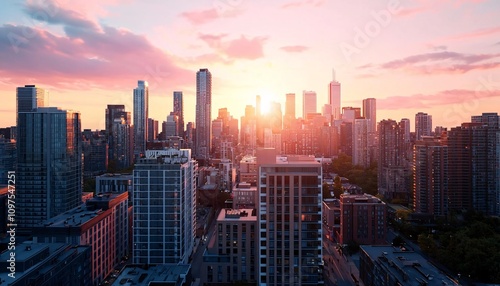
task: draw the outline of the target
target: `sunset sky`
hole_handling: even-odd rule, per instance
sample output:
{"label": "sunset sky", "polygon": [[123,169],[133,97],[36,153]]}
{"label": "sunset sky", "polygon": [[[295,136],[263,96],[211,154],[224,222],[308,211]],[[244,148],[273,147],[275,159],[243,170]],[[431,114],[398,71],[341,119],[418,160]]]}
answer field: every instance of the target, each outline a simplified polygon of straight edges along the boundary
{"label": "sunset sky", "polygon": [[50,91],[50,105],[82,112],[82,128],[103,129],[106,104],[125,104],[127,111],[132,111],[132,92],[139,80],[148,80],[150,88],[150,117],[162,122],[172,109],[173,90],[184,91],[185,122],[194,120],[196,70],[207,67],[212,73],[212,118],[216,117],[218,108],[227,107],[230,113],[239,120],[247,104],[255,105],[255,96],[260,94],[264,101],[280,101],[283,112],[286,93],[296,93],[297,115],[302,116],[302,90],[317,91],[318,113],[327,101],[328,84],[332,79],[332,68],[342,85],[342,106],[361,106],[362,99],[372,97],[377,98],[377,119],[391,118],[397,120],[406,117],[411,119],[413,129],[415,113],[422,111],[433,115],[433,125],[451,127],[470,120],[470,115],[485,112],[500,112],[500,1],[462,0],[371,0],[332,1],[322,0],[289,0],[285,1],[235,0],[166,1],[162,0],[38,0],[28,1],[4,0],[0,6],[0,127],[15,125],[15,87],[33,84]]}

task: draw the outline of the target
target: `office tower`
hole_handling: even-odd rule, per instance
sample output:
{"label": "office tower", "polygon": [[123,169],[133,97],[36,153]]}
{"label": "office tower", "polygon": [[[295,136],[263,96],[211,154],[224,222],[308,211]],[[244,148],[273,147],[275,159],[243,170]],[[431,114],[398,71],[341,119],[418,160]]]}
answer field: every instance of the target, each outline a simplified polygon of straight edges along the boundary
{"label": "office tower", "polygon": [[342,120],[343,122],[347,122],[354,123],[354,119],[360,118],[361,116],[361,108],[357,107],[343,107],[342,110]]}
{"label": "office tower", "polygon": [[376,127],[377,123],[376,118],[376,99],[374,98],[366,98],[368,99],[363,99],[363,107],[362,105],[363,111],[363,117],[366,119],[370,120],[370,126],[369,131],[370,133],[375,132],[376,132]]}
{"label": "office tower", "polygon": [[248,104],[245,108],[245,115],[241,119],[241,142],[244,147],[252,149],[256,147],[256,121],[255,108]]}
{"label": "office tower", "polygon": [[26,85],[23,87],[17,87],[17,96],[16,94],[17,99],[16,103],[17,113],[24,112],[30,112],[39,107],[44,107],[48,105],[48,92],[41,88],[39,88],[34,85]]}
{"label": "office tower", "polygon": [[99,285],[106,277],[112,273],[115,267],[119,266],[122,259],[129,254],[128,251],[129,228],[128,217],[128,193],[117,193],[100,194],[80,205],[41,223],[33,229],[33,241],[36,243],[52,243],[59,242],[70,243],[74,245],[91,245],[92,255],[90,259],[92,283],[86,285]]}
{"label": "office tower", "polygon": [[148,136],[147,138],[147,142],[152,142],[158,139],[158,121],[151,118],[148,118],[147,125],[147,132]]}
{"label": "office tower", "polygon": [[473,209],[488,215],[498,215],[499,211],[498,203],[499,199],[499,181],[498,163],[500,160],[500,132],[496,125],[496,119],[492,117],[488,120],[489,115],[483,114],[483,119],[479,120],[480,116],[473,117],[476,123],[464,123],[459,127],[452,128],[448,133],[449,163],[449,189],[454,191],[450,193],[450,209],[456,210],[463,209]]}
{"label": "office tower", "polygon": [[211,138],[211,113],[212,91],[212,75],[208,69],[200,69],[196,75],[196,147],[195,149],[196,159],[206,161],[210,158]]}
{"label": "office tower", "polygon": [[139,80],[138,83],[138,87],[134,89],[133,96],[133,107],[134,109],[133,113],[134,121],[133,119],[134,141],[134,155],[136,158],[145,153],[146,147],[146,142],[148,138],[147,130],[148,131],[147,125],[149,112],[149,94],[148,83],[147,81]]}
{"label": "office tower", "polygon": [[382,120],[379,124],[378,132],[379,136],[378,149],[378,192],[388,199],[398,199],[405,202],[409,201],[409,197],[411,188],[410,183],[410,162],[407,156],[410,152],[406,149],[409,145],[404,142],[404,122],[399,123],[390,119],[388,120]]}
{"label": "office tower", "polygon": [[317,99],[316,92],[312,91],[303,91],[303,109],[302,118],[305,119],[307,118],[307,114],[312,113],[316,113],[317,111]]}
{"label": "office tower", "polygon": [[177,129],[177,136],[180,136],[184,138],[184,130],[185,126],[184,123],[183,102],[183,92],[181,91],[174,91],[173,94],[173,113],[178,116]]}
{"label": "office tower", "polygon": [[415,133],[416,139],[417,141],[422,139],[422,136],[431,136],[432,134],[432,116],[425,113],[420,112],[415,115]]}
{"label": "office tower", "polygon": [[191,149],[169,149],[165,150],[146,150],[146,158],[141,159],[136,163],[133,174],[134,235],[133,254],[133,263],[149,265],[187,263],[192,252],[195,235],[196,217],[196,205],[195,182],[197,170],[196,161],[191,158]]}
{"label": "office tower", "polygon": [[131,174],[111,174],[107,173],[109,174],[104,174],[96,177],[96,184],[95,182],[96,189],[95,194],[105,193],[128,193],[129,195],[128,199],[130,205],[132,198],[132,182],[133,178]]}
{"label": "office tower", "polygon": [[329,84],[329,98],[328,104],[331,105],[332,109],[332,117],[333,115],[332,123],[333,121],[334,120],[340,120],[341,118],[341,86],[339,82],[335,80],[335,74],[333,75],[333,79]]}
{"label": "office tower", "polygon": [[8,185],[8,171],[15,171],[16,165],[16,143],[14,140],[6,139],[0,136],[0,185]]}
{"label": "office tower", "polygon": [[362,166],[363,168],[367,168],[371,165],[370,147],[370,135],[369,131],[371,127],[371,120],[367,119],[355,119],[353,126],[353,132],[352,137],[353,141],[352,146],[352,164],[355,165]]}
{"label": "office tower", "polygon": [[170,115],[167,116],[167,120],[165,124],[165,130],[164,128],[165,135],[166,137],[173,136],[179,136],[178,129],[178,121],[180,120],[178,115],[173,112],[171,112]]}
{"label": "office tower", "polygon": [[130,125],[130,112],[121,112],[116,115],[111,125],[110,140],[108,141],[114,144],[110,146],[110,150],[112,150],[112,154],[110,156],[110,163],[114,164],[114,168],[117,170],[121,170],[130,167],[133,163],[133,154],[132,128]]}
{"label": "office tower", "polygon": [[201,280],[201,284],[206,285],[217,284],[232,285],[236,284],[240,281],[245,281],[254,285],[256,284],[256,272],[258,264],[257,257],[257,248],[255,244],[257,232],[257,219],[255,210],[250,208],[245,208],[241,209],[222,209],[218,214],[216,220],[216,230],[215,243],[210,243],[203,255],[203,260]]}
{"label": "office tower", "polygon": [[91,178],[103,173],[107,171],[108,165],[108,143],[106,137],[105,131],[92,131],[89,129],[85,129],[82,133],[82,139],[83,161],[84,168],[83,169],[83,174],[85,178]]}
{"label": "office tower", "polygon": [[[107,134],[108,137],[112,137],[111,133],[113,124],[115,119],[115,118],[119,118],[123,116],[127,116],[127,115],[122,114],[125,112],[125,105],[107,105],[107,107],[105,111],[105,127]],[[130,119],[130,113],[128,113],[128,117],[124,119],[131,124],[133,124],[132,123]],[[112,145],[110,142],[110,146]]]}
{"label": "office tower", "polygon": [[386,221],[387,211],[386,204],[378,198],[368,194],[344,194],[340,195],[340,223],[339,244],[346,244],[354,241],[358,244],[386,244],[386,234],[387,228]]}
{"label": "office tower", "polygon": [[286,95],[285,108],[284,123],[283,121],[284,129],[291,129],[296,118],[295,111],[295,94],[293,93],[289,93],[287,94]]}
{"label": "office tower", "polygon": [[283,127],[283,118],[281,108],[281,104],[277,102],[271,102],[270,113],[268,117],[269,119],[269,124],[271,129],[274,134],[279,133],[282,131]]}
{"label": "office tower", "polygon": [[196,132],[196,129],[194,123],[195,122],[188,122],[186,126],[185,139],[186,137],[187,148],[193,150],[194,153],[195,151]]}
{"label": "office tower", "polygon": [[339,129],[340,131],[340,151],[348,156],[353,156],[353,127],[354,121],[351,122],[347,121],[346,122],[342,122]]}
{"label": "office tower", "polygon": [[16,178],[16,219],[20,228],[30,228],[67,210],[77,206],[81,203],[82,185],[82,144],[80,114],[76,112],[61,110],[54,107],[44,107],[28,112],[19,112],[18,117],[17,163]]}
{"label": "office tower", "polygon": [[445,139],[428,137],[423,137],[422,140],[416,141],[414,149],[414,159],[413,164],[414,168],[413,177],[414,175],[413,194],[413,208],[416,213],[420,213],[431,214],[437,216],[445,216],[448,212],[448,198],[449,194],[448,181],[448,147]]}
{"label": "office tower", "polygon": [[314,160],[313,156],[298,156],[276,157],[275,149],[257,149],[258,177],[258,235],[259,260],[258,277],[257,281],[262,285],[323,285],[323,277],[321,272],[322,256],[322,194],[321,190],[322,180],[322,165]]}
{"label": "office tower", "polygon": [[471,117],[471,122],[474,123],[480,123],[487,126],[492,129],[496,129],[500,128],[500,116],[496,113],[483,113],[482,115],[472,116]]}

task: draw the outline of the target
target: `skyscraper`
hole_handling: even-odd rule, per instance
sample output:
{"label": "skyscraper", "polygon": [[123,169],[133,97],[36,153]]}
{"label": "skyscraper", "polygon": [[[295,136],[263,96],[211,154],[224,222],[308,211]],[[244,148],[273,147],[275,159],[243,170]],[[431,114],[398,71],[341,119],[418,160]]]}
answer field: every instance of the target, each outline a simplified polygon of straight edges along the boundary
{"label": "skyscraper", "polygon": [[374,98],[366,98],[368,99],[363,99],[362,105],[363,111],[363,117],[366,119],[370,120],[370,123],[368,132],[373,133],[371,132],[376,132],[376,127],[377,123],[376,118],[376,99]]}
{"label": "skyscraper", "polygon": [[133,138],[132,131],[131,112],[125,112],[125,105],[108,105],[105,114],[106,134],[109,148],[108,153],[108,161],[113,166],[119,169],[124,169],[129,167],[133,162],[134,146],[134,142],[131,142]]}
{"label": "skyscraper", "polygon": [[432,134],[432,116],[427,114],[427,113],[420,112],[415,115],[415,130],[416,140],[421,140],[423,135],[424,136],[431,136]]}
{"label": "skyscraper", "polygon": [[296,117],[295,110],[295,94],[293,93],[290,93],[286,94],[285,108],[284,122],[284,129],[290,129]]}
{"label": "skyscraper", "polygon": [[192,159],[190,149],[169,149],[165,150],[146,150],[146,158],[141,159],[136,163],[133,174],[134,233],[133,242],[133,264],[146,264],[151,265],[166,264],[187,263],[192,252],[195,235],[196,217],[196,205],[195,182],[197,168],[196,161]]}
{"label": "skyscraper", "polygon": [[19,112],[18,117],[17,163],[16,198],[16,219],[20,228],[30,228],[46,220],[77,206],[81,203],[82,185],[82,144],[80,114],[76,112],[61,110],[54,107],[45,107],[27,112]]}
{"label": "skyscraper", "polygon": [[335,80],[335,75],[333,79],[329,84],[329,99],[328,103],[332,108],[332,112],[333,120],[340,120],[341,118],[341,86],[339,82]]}
{"label": "skyscraper", "polygon": [[322,261],[322,194],[321,190],[322,178],[322,165],[315,161],[313,156],[298,156],[276,157],[275,149],[257,149],[258,179],[258,240],[259,256],[258,281],[259,285],[323,285],[323,279],[320,269]]}
{"label": "skyscraper", "polygon": [[134,131],[134,156],[138,157],[145,152],[146,148],[147,134],[147,130],[149,98],[148,81],[138,80],[138,87],[134,89],[133,96],[133,106],[134,110],[133,113],[134,121],[133,119]]}
{"label": "skyscraper", "polygon": [[22,112],[29,112],[39,107],[43,107],[47,106],[48,102],[48,97],[48,92],[41,88],[39,88],[34,85],[26,85],[23,87],[17,87],[17,113]]}
{"label": "skyscraper", "polygon": [[182,91],[174,91],[173,94],[173,110],[174,114],[178,116],[177,129],[177,136],[183,137],[184,139],[184,130],[185,126],[184,124],[183,103],[183,95]]}
{"label": "skyscraper", "polygon": [[421,213],[432,214],[436,216],[445,216],[448,212],[448,200],[449,196],[448,179],[448,147],[445,140],[439,138],[423,137],[422,140],[416,142],[414,149],[414,158],[413,162],[414,170],[413,174],[414,178],[413,191],[413,208],[416,213]]}
{"label": "skyscraper", "polygon": [[317,111],[317,99],[316,92],[312,91],[303,91],[303,112],[302,116],[304,120],[307,118],[307,114],[312,113],[316,113]]}
{"label": "skyscraper", "polygon": [[211,140],[211,103],[212,99],[211,95],[212,87],[212,76],[209,70],[205,68],[198,71],[196,75],[196,123],[195,121],[196,129],[196,146],[195,150],[197,159],[208,160],[210,156]]}
{"label": "skyscraper", "polygon": [[407,156],[409,153],[407,149],[409,145],[405,144],[404,139],[404,122],[399,123],[391,119],[387,120],[382,120],[379,124],[378,135],[379,133],[378,152],[378,190],[385,198],[390,199],[397,198],[408,202],[410,193],[410,162]]}
{"label": "skyscraper", "polygon": [[371,123],[369,119],[360,118],[354,120],[352,137],[353,141],[352,146],[352,164],[355,165],[361,166],[365,168],[369,167],[371,162],[370,151],[370,136],[368,131]]}

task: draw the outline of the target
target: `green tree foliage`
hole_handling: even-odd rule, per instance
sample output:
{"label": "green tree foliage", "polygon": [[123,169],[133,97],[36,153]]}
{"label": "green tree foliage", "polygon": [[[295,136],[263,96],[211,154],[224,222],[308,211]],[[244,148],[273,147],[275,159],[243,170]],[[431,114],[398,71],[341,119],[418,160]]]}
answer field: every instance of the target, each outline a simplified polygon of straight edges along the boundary
{"label": "green tree foliage", "polygon": [[343,192],[343,189],[341,180],[340,176],[336,176],[334,179],[334,183],[333,188],[334,195],[336,198],[340,198],[340,196]]}
{"label": "green tree foliage", "polygon": [[355,184],[361,187],[364,192],[369,194],[376,195],[377,193],[377,168],[376,164],[372,164],[369,168],[366,169],[359,166],[352,165],[352,158],[342,153],[337,157],[339,158],[333,160],[331,166],[332,171],[336,173],[340,176],[348,179],[350,183]]}
{"label": "green tree foliage", "polygon": [[331,194],[330,189],[328,183],[324,182],[322,185],[322,193],[323,199],[326,199],[331,198]]}
{"label": "green tree foliage", "polygon": [[[456,273],[461,273],[462,277],[470,277],[471,280],[486,283],[500,283],[500,219],[491,217],[487,218],[474,212],[470,212],[464,215],[464,221],[461,226],[447,231],[441,232],[438,237],[437,243],[440,246],[435,254],[436,259]],[[431,242],[428,241],[422,241],[424,247]],[[421,249],[427,251],[426,247]],[[421,242],[419,236],[419,243]]]}

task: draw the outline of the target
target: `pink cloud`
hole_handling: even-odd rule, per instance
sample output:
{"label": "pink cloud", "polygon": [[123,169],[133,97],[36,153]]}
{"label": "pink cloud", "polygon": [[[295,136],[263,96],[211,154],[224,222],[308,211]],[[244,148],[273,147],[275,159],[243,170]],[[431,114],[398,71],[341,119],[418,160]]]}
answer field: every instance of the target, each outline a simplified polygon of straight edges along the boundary
{"label": "pink cloud", "polygon": [[417,14],[431,10],[431,7],[417,7],[413,8],[404,8],[400,10],[397,14],[398,17],[402,17],[409,16]]}
{"label": "pink cloud", "polygon": [[208,34],[200,34],[199,37],[202,40],[210,47],[216,51],[220,54],[225,56],[229,58],[248,59],[253,60],[264,56],[263,50],[263,46],[267,38],[261,37],[248,38],[242,35],[240,38],[231,40],[224,40],[228,36],[225,34],[212,35]]}
{"label": "pink cloud", "polygon": [[[59,13],[45,20],[48,24],[62,25],[65,35],[57,35],[42,29],[37,29],[20,25],[0,25],[0,77],[8,77],[12,83],[23,84],[28,81],[56,87],[65,88],[76,86],[80,89],[87,89],[99,87],[114,88],[123,88],[123,86],[134,86],[138,79],[143,79],[149,81],[151,86],[183,86],[192,84],[193,73],[178,66],[172,56],[155,47],[143,36],[135,34],[127,30],[96,24],[75,11],[60,9]],[[37,7],[28,5],[25,10],[28,14]]]}
{"label": "pink cloud", "polygon": [[500,97],[500,89],[495,89],[479,88],[476,90],[470,90],[458,89],[441,91],[435,94],[417,94],[406,96],[392,96],[381,99],[377,99],[377,105],[383,110],[412,109],[419,108],[430,108],[435,106],[439,106],[453,104],[459,104],[473,100],[478,100],[486,98]]}
{"label": "pink cloud", "polygon": [[302,1],[295,1],[287,3],[282,5],[281,8],[285,9],[301,7],[302,6],[312,6],[317,7],[321,6],[326,2],[323,0],[304,0]]}
{"label": "pink cloud", "polygon": [[308,47],[299,45],[295,45],[291,46],[284,46],[280,48],[280,49],[290,53],[298,53],[303,52],[309,49]]}
{"label": "pink cloud", "polygon": [[215,20],[220,17],[216,9],[212,8],[211,9],[199,10],[185,12],[180,15],[184,17],[193,24],[198,25],[199,25]]}
{"label": "pink cloud", "polygon": [[492,27],[480,29],[470,32],[464,33],[449,37],[448,39],[451,40],[462,40],[479,37],[497,34],[498,33],[500,33],[500,26],[496,26],[498,27]]}
{"label": "pink cloud", "polygon": [[374,66],[368,65],[357,67],[360,69],[374,68],[384,70],[402,70],[414,74],[462,74],[474,70],[482,70],[495,69],[500,67],[500,61],[494,59],[500,58],[500,54],[465,54],[447,51],[442,51],[436,52],[415,55],[396,60],[391,61]]}

